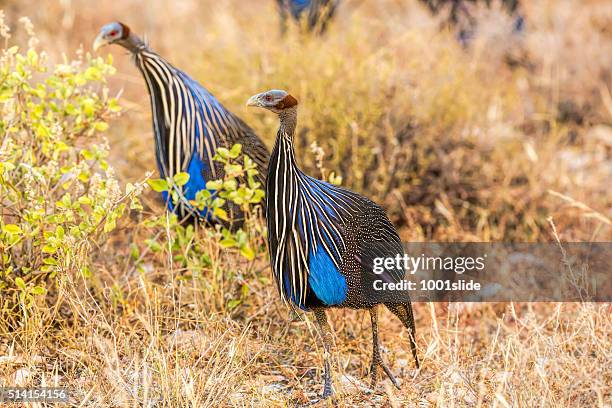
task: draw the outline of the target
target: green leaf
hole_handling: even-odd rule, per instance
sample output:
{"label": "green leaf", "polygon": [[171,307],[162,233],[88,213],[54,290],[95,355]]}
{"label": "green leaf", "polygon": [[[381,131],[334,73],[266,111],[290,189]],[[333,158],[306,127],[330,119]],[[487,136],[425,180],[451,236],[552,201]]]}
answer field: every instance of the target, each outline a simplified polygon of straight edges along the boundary
{"label": "green leaf", "polygon": [[88,266],[83,266],[82,270],[81,271],[83,277],[85,278],[89,278],[93,275],[92,274]]}
{"label": "green leaf", "polygon": [[86,79],[92,81],[98,81],[103,78],[102,77],[102,73],[100,69],[96,67],[91,66],[86,69],[86,70],[84,74]]}
{"label": "green leaf", "polygon": [[86,196],[82,196],[78,198],[78,202],[83,205],[90,205],[92,202],[91,198],[90,198]]}
{"label": "green leaf", "polygon": [[95,122],[93,126],[96,131],[102,132],[106,131],[109,127],[109,125],[105,122],[101,122]]}
{"label": "green leaf", "polygon": [[168,184],[166,180],[162,179],[149,179],[151,180],[147,180],[148,185],[155,191],[158,192],[168,191]]}
{"label": "green leaf", "polygon": [[140,251],[138,247],[138,246],[133,243],[131,245],[130,255],[134,260],[138,260],[138,259],[140,256]]}
{"label": "green leaf", "polygon": [[234,144],[231,149],[230,152],[229,156],[232,158],[237,158],[241,152],[242,148],[242,145],[238,143],[236,144]]}
{"label": "green leaf", "polygon": [[54,246],[50,245],[44,245],[41,250],[42,250],[43,253],[52,254],[56,252],[57,250],[58,249]]}
{"label": "green leaf", "polygon": [[229,248],[234,247],[237,245],[237,241],[235,239],[231,238],[227,238],[220,241],[220,245],[225,248]]}
{"label": "green leaf", "polygon": [[146,239],[145,242],[150,249],[154,252],[158,252],[161,251],[162,247],[161,246],[157,241],[150,239]]}
{"label": "green leaf", "polygon": [[212,195],[210,191],[206,189],[205,190],[201,190],[196,193],[196,200],[200,201],[209,199]]}
{"label": "green leaf", "polygon": [[242,173],[242,166],[238,164],[230,164],[225,166],[226,173],[231,174],[238,174]]}
{"label": "green leaf", "polygon": [[242,302],[242,300],[237,299],[233,299],[228,302],[228,305],[227,305],[230,310],[235,308],[241,304]]}
{"label": "green leaf", "polygon": [[230,180],[226,180],[223,184],[224,189],[228,191],[233,191],[237,189],[238,184],[236,180],[234,179],[228,179]]}
{"label": "green leaf", "polygon": [[30,293],[34,295],[41,295],[45,294],[46,291],[45,288],[44,288],[40,286],[36,286],[31,289]]}
{"label": "green leaf", "polygon": [[16,277],[15,279],[15,283],[19,289],[24,290],[26,289],[26,285],[24,281],[21,277]]}
{"label": "green leaf", "polygon": [[206,184],[206,188],[209,190],[220,190],[223,185],[223,181],[219,180],[211,180],[213,181],[208,181]]}
{"label": "green leaf", "polygon": [[17,235],[22,233],[22,229],[18,226],[14,224],[7,224],[2,227],[2,228],[4,232],[11,234]]}
{"label": "green leaf", "polygon": [[51,265],[55,266],[59,264],[58,263],[56,259],[51,257],[48,257],[43,259],[43,263],[46,265]]}
{"label": "green leaf", "polygon": [[175,184],[179,186],[183,186],[184,185],[189,181],[190,177],[189,173],[184,172],[180,172],[180,173],[175,174],[173,178]]}
{"label": "green leaf", "polygon": [[245,257],[246,259],[250,261],[254,259],[255,257],[255,253],[248,245],[244,245],[240,250],[241,255]]}
{"label": "green leaf", "polygon": [[225,221],[229,220],[227,213],[224,209],[218,207],[214,209],[213,214],[218,218]]}
{"label": "green leaf", "polygon": [[95,112],[95,100],[89,97],[84,99],[81,102],[81,107],[83,111],[86,115],[88,117],[93,117],[93,116]]}
{"label": "green leaf", "polygon": [[220,156],[221,158],[226,159],[230,156],[230,152],[227,148],[219,147],[221,148],[217,148],[216,154]]}
{"label": "green leaf", "polygon": [[62,240],[64,237],[65,236],[65,232],[62,226],[58,225],[56,228],[56,230],[55,235],[56,235],[58,239]]}
{"label": "green leaf", "polygon": [[117,112],[121,111],[122,108],[119,104],[117,100],[113,98],[114,99],[109,100],[108,105],[108,109],[112,112]]}
{"label": "green leaf", "polygon": [[111,217],[113,218],[107,218],[107,219],[104,225],[103,230],[105,232],[109,232],[115,229],[116,227],[116,221],[115,217]]}

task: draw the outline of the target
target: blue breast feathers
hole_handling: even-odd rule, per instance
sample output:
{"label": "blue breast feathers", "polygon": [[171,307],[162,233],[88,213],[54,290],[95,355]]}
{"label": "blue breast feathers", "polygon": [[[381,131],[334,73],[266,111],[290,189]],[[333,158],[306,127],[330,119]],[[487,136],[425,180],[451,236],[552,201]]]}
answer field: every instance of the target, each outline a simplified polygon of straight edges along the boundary
{"label": "blue breast feathers", "polygon": [[[348,290],[345,277],[338,269],[336,265],[340,265],[341,257],[337,245],[340,240],[329,223],[337,220],[338,210],[332,197],[335,197],[335,191],[333,186],[327,183],[308,176],[304,187],[308,189],[312,201],[310,211],[306,211],[307,220],[302,220],[302,217],[298,217],[300,229],[306,232],[306,237],[311,243],[309,257],[309,271],[308,284],[318,299],[328,306],[343,304]],[[314,226],[314,236],[311,229],[302,226]],[[330,249],[333,253],[328,252]]]}
{"label": "blue breast feathers", "polygon": [[326,305],[338,305],[344,302],[347,292],[346,278],[341,274],[335,266],[331,258],[324,249],[320,245],[316,253],[311,252],[309,258],[309,275],[308,282],[310,287],[317,297]]}
{"label": "blue breast feathers", "polygon": [[[208,168],[207,164],[202,160],[195,151],[192,155],[187,171],[190,177],[187,183],[183,187],[183,195],[188,200],[195,200],[197,192],[206,189],[206,182],[204,175]],[[173,212],[175,207],[174,203],[169,198],[168,193],[164,191],[162,194],[164,200],[167,204],[170,211]],[[204,208],[203,210],[197,210],[200,216],[210,221],[212,215],[208,213],[208,208]],[[210,192],[214,194],[214,190]]]}

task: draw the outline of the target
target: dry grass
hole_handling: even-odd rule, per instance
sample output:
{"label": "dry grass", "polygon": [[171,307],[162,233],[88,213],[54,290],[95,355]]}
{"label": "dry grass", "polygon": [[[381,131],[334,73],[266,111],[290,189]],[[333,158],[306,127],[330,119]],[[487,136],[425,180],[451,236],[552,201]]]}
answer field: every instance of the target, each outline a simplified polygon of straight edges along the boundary
{"label": "dry grass", "polygon": [[[414,1],[346,1],[324,38],[304,38],[294,31],[281,40],[273,1],[125,2],[108,5],[79,1],[61,1],[42,8],[15,2],[5,6],[9,19],[29,14],[51,58],[60,59],[62,51],[71,54],[82,43],[88,49],[100,25],[117,18],[147,34],[153,48],[197,78],[271,144],[277,124],[275,118],[243,109],[248,96],[269,88],[288,88],[301,101],[298,155],[305,168],[317,174],[310,146],[314,140],[326,151],[325,168],[343,175],[343,183],[384,203],[405,240],[474,241],[548,241],[554,238],[546,217],[553,217],[562,241],[605,241],[611,238],[610,156],[612,147],[612,7],[608,1],[526,1],[527,33],[512,43],[503,39],[504,17],[494,11],[484,13],[490,27],[467,52]],[[182,252],[168,249],[168,231],[143,227],[136,218],[100,250],[93,280],[66,276],[52,304],[38,306],[20,329],[0,337],[0,386],[45,384],[69,386],[76,406],[293,406],[313,401],[321,390],[322,358],[309,315],[299,320],[282,307],[272,284],[264,255],[249,263],[220,248],[202,229]],[[398,392],[383,380],[373,393],[363,390],[370,356],[369,320],[363,312],[335,311],[330,314],[336,335],[335,371],[340,406],[476,406],[611,407],[612,309],[606,304],[514,304],[416,304],[417,340],[423,368],[415,373],[408,349],[407,334],[390,314],[383,314],[381,328],[386,359],[404,386]],[[122,100],[128,111],[111,126],[112,163],[125,180],[135,180],[154,167],[148,102],[143,82],[121,49],[107,49],[114,54],[118,72],[110,87],[124,90]],[[153,234],[159,234],[160,253],[142,252],[138,264],[130,256],[130,244],[142,249]],[[237,308],[229,309],[226,302],[246,285],[249,294]],[[153,194],[146,200],[152,212],[162,211]],[[519,64],[509,68],[508,58]]]}

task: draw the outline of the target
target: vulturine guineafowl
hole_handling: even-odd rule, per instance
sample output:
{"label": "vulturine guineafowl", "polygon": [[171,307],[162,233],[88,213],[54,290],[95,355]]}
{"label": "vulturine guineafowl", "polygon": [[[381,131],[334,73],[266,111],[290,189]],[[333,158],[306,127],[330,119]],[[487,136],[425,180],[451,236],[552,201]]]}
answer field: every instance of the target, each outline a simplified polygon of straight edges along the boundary
{"label": "vulturine guineafowl", "polygon": [[289,14],[296,22],[300,22],[304,15],[306,18],[306,29],[310,31],[315,31],[320,33],[324,32],[329,22],[335,13],[339,0],[276,0],[280,15],[282,33],[286,30],[287,20]]}
{"label": "vulturine guineafowl", "polygon": [[[180,219],[189,218],[199,218],[213,223],[218,221],[207,208],[200,210],[193,207],[189,202],[195,199],[198,192],[206,188],[207,181],[222,178],[225,173],[222,164],[213,160],[218,147],[230,147],[236,143],[242,144],[244,153],[254,160],[258,168],[258,181],[264,185],[269,153],[264,144],[253,131],[239,118],[226,109],[214,96],[184,72],[178,69],[150,49],[144,41],[132,32],[128,26],[119,22],[114,22],[103,27],[94,43],[94,50],[108,44],[117,44],[131,52],[134,62],[144,78],[150,96],[157,167],[162,178],[171,178],[179,172],[188,172],[190,176],[186,185],[175,187],[179,194],[178,204],[173,203],[167,192],[163,192],[163,197],[170,211],[176,212]],[[232,226],[240,225],[242,218],[239,208],[227,202],[227,209],[230,214]]]}
{"label": "vulturine guineafowl", "polygon": [[[477,24],[475,19],[469,11],[469,7],[479,4],[483,4],[490,9],[494,0],[419,0],[427,6],[432,13],[436,15],[446,10],[447,14],[446,21],[446,25],[458,28],[458,38],[464,44],[469,43]],[[523,31],[525,23],[524,17],[520,13],[520,4],[519,0],[498,0],[506,13],[514,18],[513,29],[514,33],[519,33]]]}
{"label": "vulturine guineafowl", "polygon": [[[409,331],[412,352],[417,368],[419,367],[415,339],[415,325],[410,301],[405,295],[383,301],[369,294],[365,287],[374,277],[371,261],[374,252],[377,258],[403,256],[403,250],[398,234],[382,208],[367,198],[350,191],[305,175],[297,166],[293,147],[297,116],[297,100],[285,91],[272,90],[251,97],[246,105],[265,108],[279,115],[280,125],[270,160],[266,185],[266,213],[271,267],[282,299],[295,307],[314,312],[323,339],[325,352],[325,379],[323,397],[333,394],[329,359],[331,340],[325,310],[332,307],[362,309],[368,309],[371,317],[373,344],[373,354],[371,366],[372,384],[376,382],[378,366],[382,368],[394,385],[399,388],[398,383],[381,357],[378,340],[377,305],[382,303],[397,316]],[[399,268],[385,274],[376,275],[377,279],[396,282],[403,278],[405,272]]]}

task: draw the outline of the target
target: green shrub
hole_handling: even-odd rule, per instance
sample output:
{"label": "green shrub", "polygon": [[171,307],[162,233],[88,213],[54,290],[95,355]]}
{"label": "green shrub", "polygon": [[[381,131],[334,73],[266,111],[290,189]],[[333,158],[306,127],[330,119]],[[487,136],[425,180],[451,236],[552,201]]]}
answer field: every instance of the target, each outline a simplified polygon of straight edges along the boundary
{"label": "green shrub", "polygon": [[[150,217],[142,224],[149,229],[148,235],[153,237],[145,240],[146,250],[133,244],[132,257],[137,261],[137,268],[142,269],[143,265],[139,264],[145,250],[163,254],[172,260],[173,268],[180,272],[179,280],[192,280],[200,284],[201,292],[217,310],[234,309],[245,301],[249,291],[246,280],[260,279],[260,276],[251,276],[247,279],[241,274],[253,272],[253,265],[264,256],[266,251],[265,242],[266,232],[262,215],[262,204],[265,193],[260,183],[256,181],[257,169],[252,159],[242,153],[242,145],[236,144],[229,149],[219,148],[213,159],[223,164],[224,178],[207,181],[207,188],[212,191],[202,190],[196,194],[196,199],[190,202],[194,209],[202,210],[207,207],[217,220],[229,222],[225,227],[219,222],[213,228],[199,228],[191,223],[181,224],[173,213],[168,218],[164,215]],[[179,187],[187,183],[189,179],[189,173],[178,173],[173,178],[148,180],[148,184],[157,192],[168,191],[173,201],[177,203],[181,195]],[[232,221],[231,214],[227,213],[228,204],[234,208],[239,208],[243,216],[239,227],[228,228]]]}
{"label": "green shrub", "polygon": [[[89,275],[96,248],[103,244],[128,207],[139,208],[138,196],[143,186],[128,184],[124,190],[120,187],[114,172],[107,162],[108,144],[99,136],[108,129],[108,119],[121,110],[117,100],[110,96],[104,79],[115,72],[111,62],[79,53],[75,60],[49,66],[45,53],[36,50],[33,36],[27,49],[5,45],[0,55],[0,291],[2,302],[0,306],[3,317],[19,315],[18,311],[27,312],[34,301],[44,299],[46,293],[66,274]],[[5,40],[8,45],[8,27],[1,27]]]}

